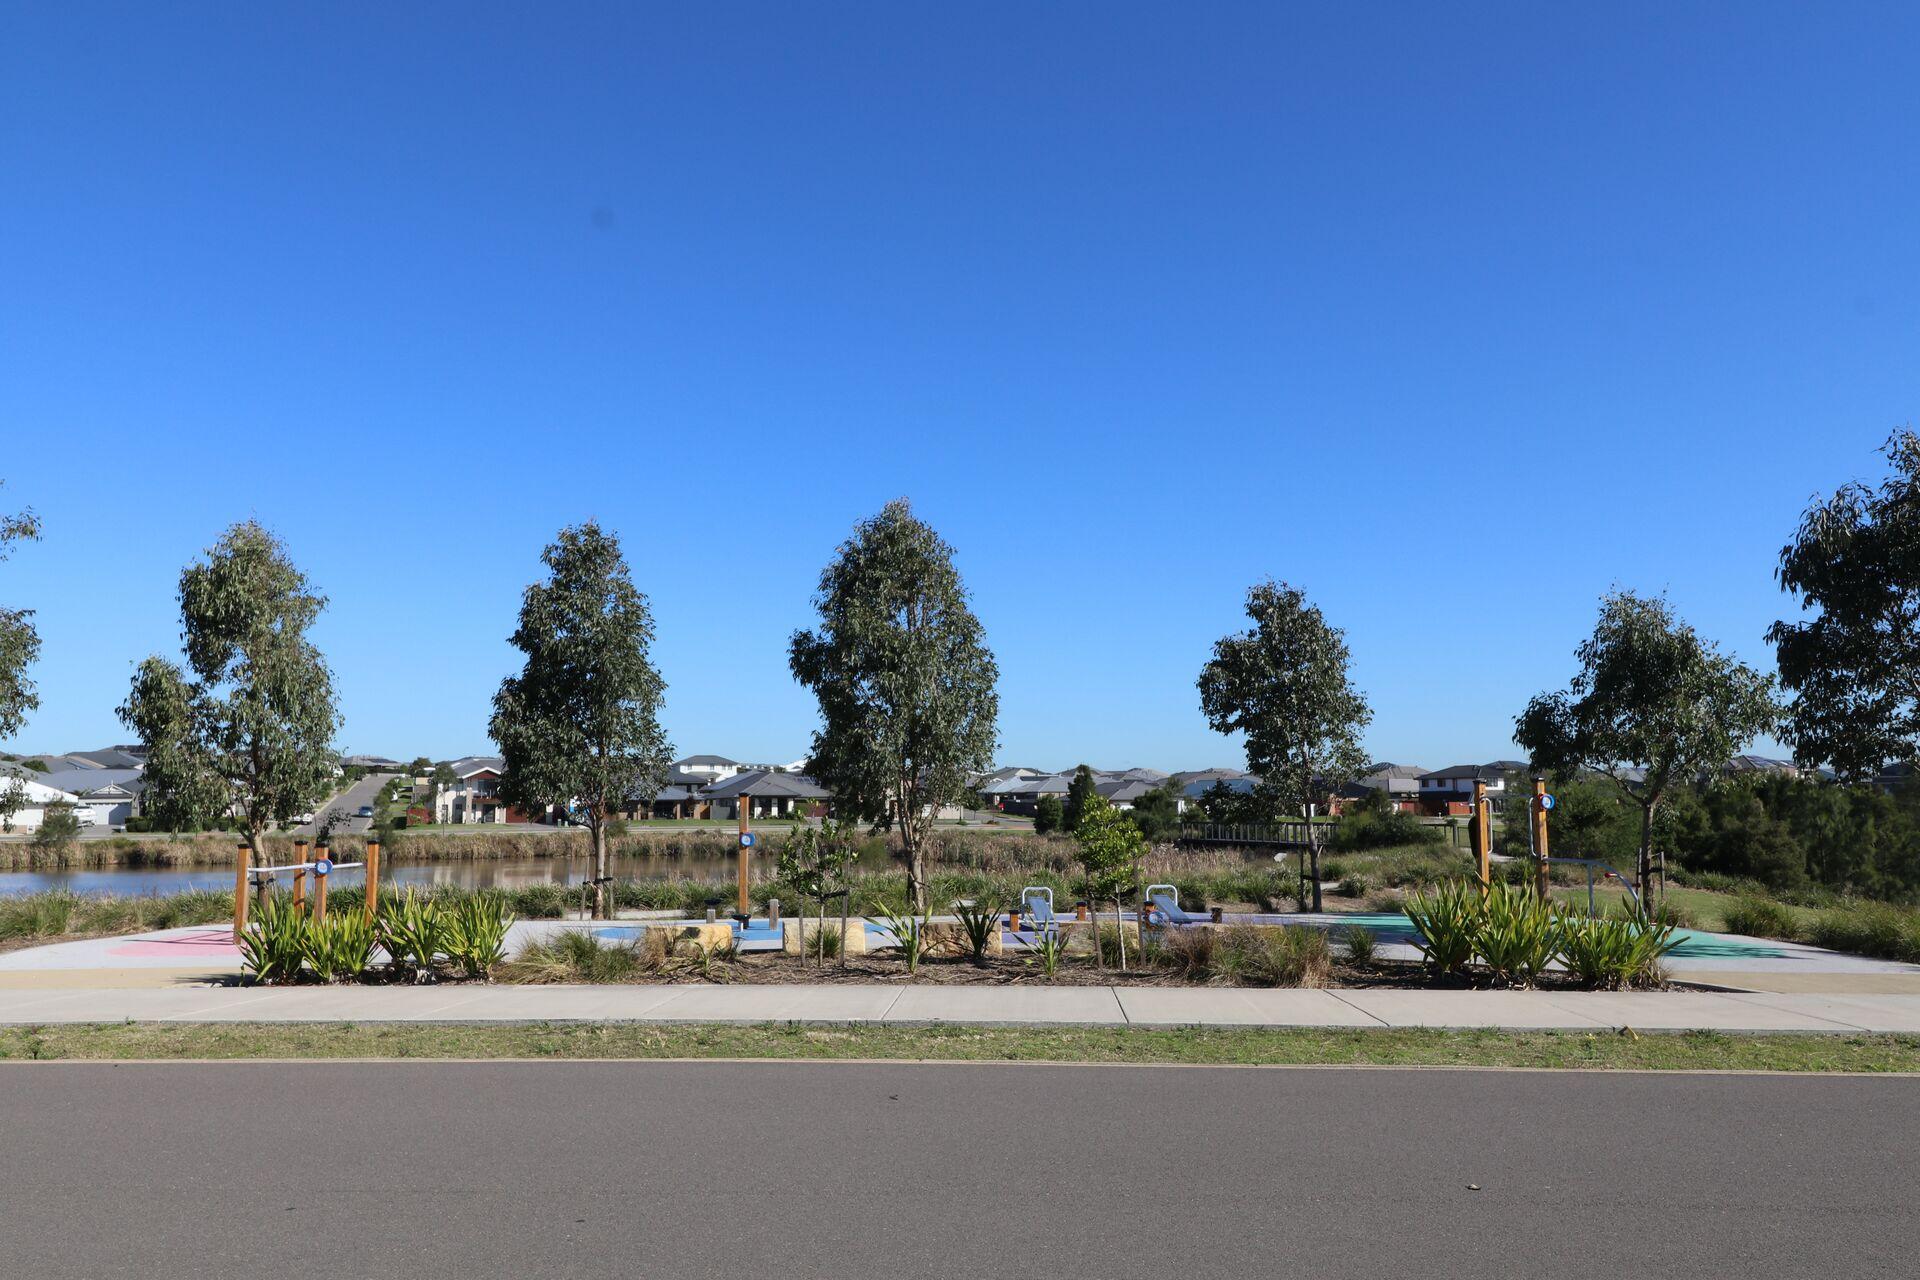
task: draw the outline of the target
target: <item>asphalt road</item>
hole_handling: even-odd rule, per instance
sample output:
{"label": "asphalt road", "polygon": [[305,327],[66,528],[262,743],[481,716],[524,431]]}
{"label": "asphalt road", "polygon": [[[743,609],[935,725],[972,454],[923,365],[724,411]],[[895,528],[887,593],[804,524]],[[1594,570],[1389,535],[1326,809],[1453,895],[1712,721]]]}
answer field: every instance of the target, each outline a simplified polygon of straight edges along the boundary
{"label": "asphalt road", "polygon": [[0,1270],[11,1276],[481,1277],[985,1277],[1004,1274],[1053,1278],[1281,1275],[1406,1277],[1911,1276],[1920,1235],[1920,1080],[1490,1072],[706,1063],[0,1064]]}
{"label": "asphalt road", "polygon": [[[323,820],[329,811],[339,810],[347,819],[334,829],[339,833],[364,833],[372,826],[371,818],[355,817],[358,807],[372,805],[380,791],[395,774],[386,773],[364,776],[314,810],[317,819]],[[317,823],[296,827],[296,834],[311,836],[317,833]]]}

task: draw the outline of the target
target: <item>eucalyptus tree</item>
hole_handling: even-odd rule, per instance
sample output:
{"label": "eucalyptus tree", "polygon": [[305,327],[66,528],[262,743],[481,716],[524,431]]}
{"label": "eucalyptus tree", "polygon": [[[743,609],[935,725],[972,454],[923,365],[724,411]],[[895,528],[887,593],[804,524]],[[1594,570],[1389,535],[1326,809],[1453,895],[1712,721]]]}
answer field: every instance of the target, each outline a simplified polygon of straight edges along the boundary
{"label": "eucalyptus tree", "polygon": [[1063,821],[1066,831],[1076,831],[1092,800],[1098,795],[1096,782],[1090,766],[1081,763],[1076,769],[1070,782],[1063,808]]}
{"label": "eucalyptus tree", "polygon": [[990,768],[997,739],[997,667],[952,560],[953,550],[932,528],[915,517],[904,499],[859,524],[822,573],[814,601],[820,624],[791,636],[790,665],[795,679],[815,693],[823,725],[813,736],[809,770],[833,794],[836,809],[845,816],[898,830],[907,860],[909,888],[916,909],[926,909],[926,851],[934,813],[965,795],[971,774]]}
{"label": "eucalyptus tree", "polygon": [[1889,760],[1913,761],[1920,753],[1920,436],[1903,429],[1882,447],[1893,471],[1878,487],[1850,484],[1806,510],[1791,542],[1782,549],[1776,575],[1783,590],[1814,617],[1775,623],[1766,634],[1775,647],[1781,684],[1794,695],[1785,718],[1784,732],[1804,765],[1828,764],[1847,778],[1871,777]]}
{"label": "eucalyptus tree", "polygon": [[541,555],[549,577],[526,588],[511,644],[526,656],[520,674],[504,679],[495,697],[489,732],[505,758],[500,790],[506,802],[530,808],[565,806],[590,832],[595,868],[594,899],[596,916],[609,914],[607,822],[630,798],[651,799],[661,787],[672,751],[657,718],[666,685],[649,657],[655,627],[647,599],[634,585],[617,538],[591,522],[563,529]]}
{"label": "eucalyptus tree", "polygon": [[1603,598],[1595,631],[1576,650],[1580,668],[1566,691],[1537,695],[1516,719],[1515,740],[1529,752],[1534,767],[1570,776],[1586,772],[1605,776],[1641,810],[1635,881],[1644,900],[1651,877],[1656,815],[1672,789],[1715,774],[1778,719],[1771,679],[1725,654],[1678,617],[1665,597],[1647,598],[1618,589]]}
{"label": "eucalyptus tree", "polygon": [[119,715],[147,747],[144,802],[158,825],[178,829],[230,818],[238,824],[257,860],[263,858],[262,836],[323,800],[332,783],[335,757],[330,744],[340,724],[330,670],[307,633],[327,603],[292,562],[282,542],[250,520],[230,527],[204,557],[183,570],[178,589],[185,665],[154,655],[140,663]]}
{"label": "eucalyptus tree", "polygon": [[[1366,763],[1359,740],[1373,713],[1349,678],[1350,654],[1344,637],[1297,588],[1269,580],[1249,590],[1245,610],[1254,627],[1218,640],[1198,679],[1202,709],[1211,727],[1221,733],[1245,733],[1247,769],[1261,778],[1260,792],[1280,808],[1326,804],[1337,790],[1358,776]],[[1321,910],[1320,849],[1316,824],[1308,823],[1312,909]]]}
{"label": "eucalyptus tree", "polygon": [[[0,741],[9,738],[21,728],[27,714],[39,706],[35,688],[25,671],[38,658],[41,642],[32,621],[33,610],[0,606]],[[31,509],[15,514],[0,514],[0,563],[8,559],[17,543],[39,540],[42,525]]]}

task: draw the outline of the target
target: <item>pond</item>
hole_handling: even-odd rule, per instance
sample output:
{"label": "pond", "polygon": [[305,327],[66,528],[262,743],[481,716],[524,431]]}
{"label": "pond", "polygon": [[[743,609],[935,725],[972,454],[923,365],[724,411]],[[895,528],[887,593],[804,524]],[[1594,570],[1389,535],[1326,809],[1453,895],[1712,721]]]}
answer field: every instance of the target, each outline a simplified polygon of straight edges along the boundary
{"label": "pond", "polygon": [[[169,894],[198,889],[232,890],[235,875],[232,867],[108,867],[0,872],[0,896],[27,894],[63,888],[79,894],[140,896]],[[382,867],[382,887],[449,885],[465,888],[515,888],[538,884],[578,884],[592,876],[592,864],[589,858],[530,858],[495,860],[449,860],[419,863],[389,862]],[[730,855],[687,855],[667,857],[614,857],[610,871],[618,879],[673,879],[726,880],[736,875],[737,859]],[[757,879],[772,872],[772,859],[755,858],[752,869]],[[360,871],[343,871],[337,885],[360,884]]]}

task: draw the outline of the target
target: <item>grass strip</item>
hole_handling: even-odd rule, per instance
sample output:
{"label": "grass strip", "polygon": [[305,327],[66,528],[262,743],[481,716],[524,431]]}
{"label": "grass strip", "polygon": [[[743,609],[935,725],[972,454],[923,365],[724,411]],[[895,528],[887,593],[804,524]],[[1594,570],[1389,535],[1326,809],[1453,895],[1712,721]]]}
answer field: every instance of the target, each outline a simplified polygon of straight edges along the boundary
{"label": "grass strip", "polygon": [[1730,1035],[1707,1032],[1680,1033],[1288,1029],[995,1028],[962,1026],[533,1024],[350,1024],[306,1025],[276,1024],[106,1024],[0,1028],[0,1060],[333,1059],[344,1058],[622,1060],[668,1059],[899,1060],[1234,1065],[1337,1065],[1884,1073],[1920,1073],[1920,1035]]}

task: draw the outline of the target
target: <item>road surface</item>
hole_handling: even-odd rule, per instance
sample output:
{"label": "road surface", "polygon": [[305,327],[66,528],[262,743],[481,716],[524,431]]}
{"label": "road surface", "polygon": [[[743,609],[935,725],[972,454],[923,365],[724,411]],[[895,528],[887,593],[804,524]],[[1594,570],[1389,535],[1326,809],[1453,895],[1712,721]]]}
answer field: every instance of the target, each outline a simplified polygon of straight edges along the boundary
{"label": "road surface", "polygon": [[0,1064],[0,1186],[7,1188],[0,1243],[6,1274],[28,1277],[208,1276],[609,1277],[981,1277],[1014,1273],[1056,1280],[1273,1275],[1398,1277],[1911,1276],[1920,1232],[1920,1079],[1488,1072],[874,1064],[419,1063]]}
{"label": "road surface", "polygon": [[[391,773],[369,774],[356,781],[343,791],[315,810],[316,819],[323,820],[328,812],[338,809],[347,819],[334,829],[336,833],[364,833],[372,827],[371,819],[356,816],[357,811],[362,805],[370,806],[388,781],[397,775]],[[317,834],[318,822],[295,828],[295,834],[309,836]]]}

